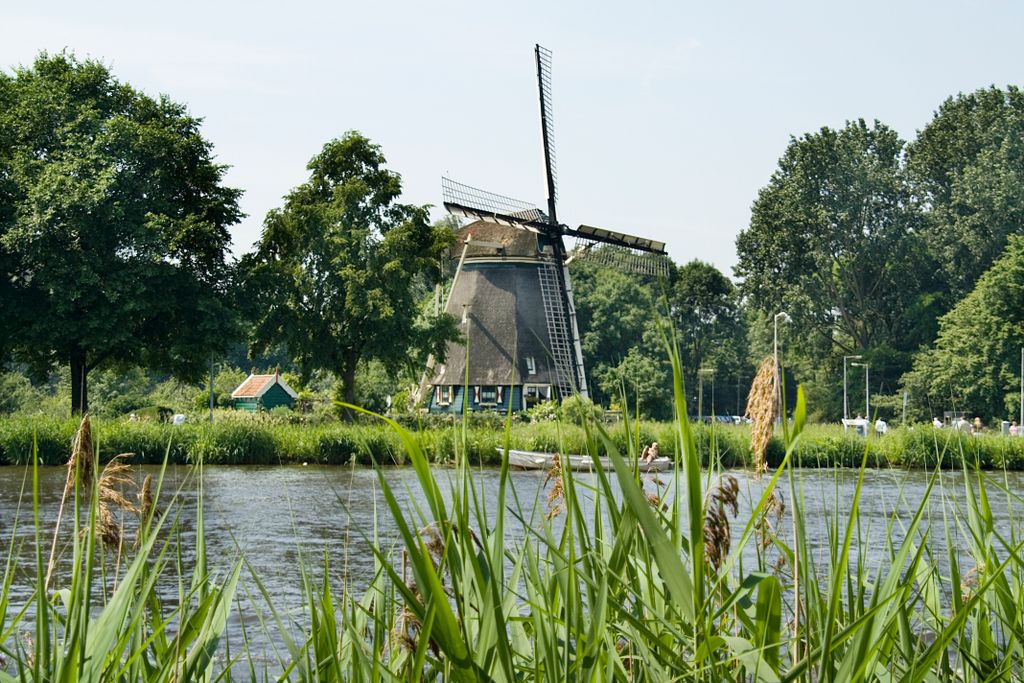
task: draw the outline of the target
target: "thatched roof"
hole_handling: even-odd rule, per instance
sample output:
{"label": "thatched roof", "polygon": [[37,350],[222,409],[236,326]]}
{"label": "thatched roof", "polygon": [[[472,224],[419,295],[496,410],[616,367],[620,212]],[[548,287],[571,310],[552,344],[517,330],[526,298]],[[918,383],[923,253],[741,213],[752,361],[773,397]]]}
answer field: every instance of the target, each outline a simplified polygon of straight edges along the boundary
{"label": "thatched roof", "polygon": [[[475,221],[458,231],[456,240],[452,247],[452,256],[457,259],[461,254],[466,239],[470,239],[471,243],[466,258],[481,257],[537,257],[538,251],[537,234],[524,228],[517,228],[484,221]],[[482,242],[487,244],[475,246],[472,242]],[[501,249],[490,245],[501,244]]]}

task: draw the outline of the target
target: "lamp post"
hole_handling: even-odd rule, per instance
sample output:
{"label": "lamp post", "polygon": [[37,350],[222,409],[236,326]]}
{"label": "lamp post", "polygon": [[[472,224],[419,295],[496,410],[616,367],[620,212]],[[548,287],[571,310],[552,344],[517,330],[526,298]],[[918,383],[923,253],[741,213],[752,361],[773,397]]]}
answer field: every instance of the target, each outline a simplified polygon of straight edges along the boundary
{"label": "lamp post", "polygon": [[698,405],[699,421],[703,422],[703,412],[702,408],[703,398],[703,384],[705,374],[710,374],[712,382],[712,411],[714,408],[714,376],[715,370],[712,368],[701,368],[698,372],[699,393],[698,400]]}
{"label": "lamp post", "polygon": [[[775,315],[773,320],[774,332],[773,354],[774,358],[774,371],[776,391],[776,401],[781,413],[781,399],[780,374],[780,369],[778,355],[778,323],[780,318],[787,322],[791,322],[790,316],[785,312],[780,312]],[[778,419],[781,420],[781,414]]]}
{"label": "lamp post", "polygon": [[209,420],[211,424],[214,422],[214,358],[211,353],[210,360],[210,368],[208,389],[209,397]]}
{"label": "lamp post", "polygon": [[843,418],[844,420],[848,418],[848,405],[847,382],[847,360],[859,360],[864,357],[860,355],[845,355],[843,358]]}
{"label": "lamp post", "polygon": [[857,367],[863,367],[865,370],[865,419],[870,420],[869,384],[869,363],[851,363],[852,366]]}

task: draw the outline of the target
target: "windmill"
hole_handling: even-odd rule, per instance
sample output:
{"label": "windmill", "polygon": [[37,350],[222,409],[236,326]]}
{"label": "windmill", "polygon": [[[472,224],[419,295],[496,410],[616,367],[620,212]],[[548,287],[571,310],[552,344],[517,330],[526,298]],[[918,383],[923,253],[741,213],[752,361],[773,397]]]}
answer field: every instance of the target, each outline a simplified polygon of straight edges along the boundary
{"label": "windmill", "polygon": [[[465,404],[470,410],[521,410],[537,402],[579,394],[587,397],[587,384],[568,266],[573,259],[585,259],[648,276],[667,275],[665,243],[587,225],[571,228],[558,220],[550,51],[537,44],[535,49],[547,191],[547,212],[532,204],[442,178],[443,204],[451,214],[473,220],[458,232],[461,253],[443,310],[461,319],[466,342],[449,345],[445,364],[430,363],[422,389],[432,388],[431,412],[460,412]],[[575,239],[574,249],[566,249],[566,237]]]}

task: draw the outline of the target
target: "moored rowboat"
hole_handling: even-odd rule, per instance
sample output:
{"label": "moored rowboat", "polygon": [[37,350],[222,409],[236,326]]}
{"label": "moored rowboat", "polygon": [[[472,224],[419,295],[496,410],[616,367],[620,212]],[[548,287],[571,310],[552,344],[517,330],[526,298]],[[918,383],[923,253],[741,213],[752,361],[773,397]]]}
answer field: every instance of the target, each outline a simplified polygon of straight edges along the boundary
{"label": "moored rowboat", "polygon": [[[543,470],[552,468],[556,454],[544,452],[536,452],[510,449],[508,453],[510,467],[518,469]],[[579,471],[591,471],[595,469],[594,459],[588,455],[561,455],[560,459],[561,465]],[[640,471],[664,471],[670,469],[673,464],[672,459],[665,457],[659,457],[648,463],[641,460],[639,464]],[[613,466],[610,459],[606,457],[599,457],[598,461],[604,470],[611,470]],[[499,447],[499,452],[504,452]]]}

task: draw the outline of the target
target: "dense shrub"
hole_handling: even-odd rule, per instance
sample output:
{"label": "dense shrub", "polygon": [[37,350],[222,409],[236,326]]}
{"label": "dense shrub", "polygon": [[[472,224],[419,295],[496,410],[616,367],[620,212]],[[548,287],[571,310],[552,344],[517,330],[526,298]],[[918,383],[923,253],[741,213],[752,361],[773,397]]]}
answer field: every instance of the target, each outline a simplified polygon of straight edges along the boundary
{"label": "dense shrub", "polygon": [[[151,421],[130,422],[124,419],[94,419],[94,433],[103,458],[129,452],[134,463],[159,463],[166,455],[172,463],[187,464],[202,460],[215,465],[256,464],[368,464],[402,465],[406,454],[395,432],[382,424],[327,422],[298,423],[279,417],[227,413],[214,424],[195,422],[179,426]],[[829,424],[806,428],[794,452],[794,462],[801,467],[858,467],[867,451],[869,467],[933,468],[940,463],[945,468],[960,467],[963,462],[985,468],[1024,470],[1024,440],[994,435],[971,436],[924,426],[908,429],[892,429],[888,435],[866,440]],[[450,418],[432,420],[415,432],[426,455],[436,463],[453,462],[456,452],[465,453],[471,462],[486,465],[499,464],[505,426],[491,418],[461,422]],[[11,417],[0,419],[0,464],[26,464],[35,444],[42,464],[64,464],[78,421],[71,418]],[[525,422],[512,423],[510,444],[513,449],[567,453],[587,453],[587,433],[582,427],[561,421]],[[751,464],[748,427],[696,424],[693,431],[703,465],[713,456],[722,467],[745,467]],[[676,431],[671,423],[641,422],[619,423],[606,427],[613,442],[624,454],[657,440],[663,454],[670,455],[676,451]],[[785,454],[781,435],[771,441],[766,458],[770,466],[778,466]]]}

